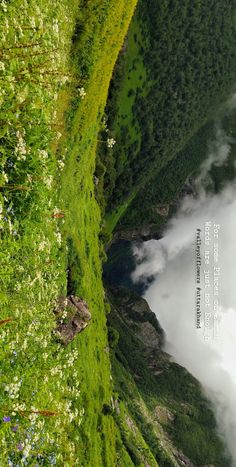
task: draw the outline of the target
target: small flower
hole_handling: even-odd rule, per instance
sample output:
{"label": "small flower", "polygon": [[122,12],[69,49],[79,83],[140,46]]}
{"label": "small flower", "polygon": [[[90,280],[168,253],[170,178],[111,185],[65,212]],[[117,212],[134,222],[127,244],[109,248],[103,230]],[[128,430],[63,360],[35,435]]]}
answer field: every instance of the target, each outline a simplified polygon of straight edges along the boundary
{"label": "small flower", "polygon": [[65,165],[63,161],[61,160],[59,160],[58,163],[59,169],[62,170],[63,169]]}
{"label": "small flower", "polygon": [[48,177],[44,179],[44,182],[48,189],[51,189],[52,188],[53,180],[53,176],[49,175]]}
{"label": "small flower", "polygon": [[7,5],[5,0],[2,0],[1,5],[4,12],[7,12]]}
{"label": "small flower", "polygon": [[62,133],[58,131],[56,134],[56,137],[55,137],[57,141],[61,138],[62,134]]}
{"label": "small flower", "polygon": [[38,150],[40,158],[43,160],[47,159],[48,158],[48,154],[46,150],[39,150],[41,149]]}
{"label": "small flower", "polygon": [[112,147],[116,144],[116,140],[113,138],[108,138],[107,141],[107,147],[110,148],[114,148]]}
{"label": "small flower", "polygon": [[7,423],[5,422],[10,422],[11,420],[10,416],[4,416],[3,419],[4,422]]}
{"label": "small flower", "polygon": [[83,87],[82,87],[78,89],[79,93],[79,96],[82,98],[80,99],[84,99],[84,98],[86,95],[86,93]]}
{"label": "small flower", "polygon": [[23,444],[22,443],[18,443],[17,446],[16,446],[19,451],[22,451],[23,449]]}
{"label": "small flower", "polygon": [[52,28],[56,35],[58,35],[59,31],[58,20],[55,20]]}
{"label": "small flower", "polygon": [[3,170],[2,175],[6,183],[8,182],[8,176],[7,175]]}
{"label": "small flower", "polygon": [[69,77],[65,75],[66,76],[62,76],[61,79],[61,84],[65,84],[67,81],[68,83]]}
{"label": "small flower", "polygon": [[17,426],[12,426],[11,429],[13,432],[17,432],[19,425],[15,425]]}
{"label": "small flower", "polygon": [[61,245],[62,241],[62,237],[60,232],[56,232],[55,234],[56,238],[58,244]]}
{"label": "small flower", "polygon": [[4,63],[0,61],[0,70],[4,71],[5,69],[5,64]]}
{"label": "small flower", "polygon": [[33,29],[37,28],[36,27],[36,24],[35,19],[36,18],[32,17],[30,19],[30,24]]}

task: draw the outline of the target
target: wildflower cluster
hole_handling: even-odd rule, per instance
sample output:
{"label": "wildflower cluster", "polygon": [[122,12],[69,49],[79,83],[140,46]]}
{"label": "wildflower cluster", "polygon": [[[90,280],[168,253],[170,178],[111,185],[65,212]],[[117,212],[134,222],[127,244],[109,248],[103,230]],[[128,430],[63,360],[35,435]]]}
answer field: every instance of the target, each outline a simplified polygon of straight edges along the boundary
{"label": "wildflower cluster", "polygon": [[84,99],[86,95],[86,93],[84,87],[82,87],[78,89],[79,95],[81,98],[82,99]]}
{"label": "wildflower cluster", "polygon": [[13,379],[13,382],[8,384],[5,387],[5,391],[10,395],[8,396],[12,399],[17,399],[19,396],[19,392],[21,384],[21,381],[19,381],[17,376],[16,375]]}
{"label": "wildflower cluster", "polygon": [[113,148],[116,143],[116,140],[113,138],[108,138],[107,141],[107,147],[109,148]]}

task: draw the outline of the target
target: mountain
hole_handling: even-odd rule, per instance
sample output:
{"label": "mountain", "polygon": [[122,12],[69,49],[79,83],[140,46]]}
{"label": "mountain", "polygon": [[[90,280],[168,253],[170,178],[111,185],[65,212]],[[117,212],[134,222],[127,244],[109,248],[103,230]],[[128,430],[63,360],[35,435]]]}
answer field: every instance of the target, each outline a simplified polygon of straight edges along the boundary
{"label": "mountain", "polygon": [[[112,78],[106,112],[108,126],[112,131],[117,143],[113,148],[98,152],[98,164],[97,171],[100,182],[104,188],[106,204],[106,227],[109,233],[114,229],[119,220],[127,224],[128,217],[136,217],[133,221],[135,227],[139,217],[143,219],[154,190],[165,185],[162,174],[169,174],[173,166],[178,173],[192,171],[201,161],[201,155],[192,155],[192,150],[200,140],[204,146],[204,139],[211,134],[211,126],[220,110],[220,106],[225,102],[235,85],[236,68],[235,51],[236,28],[235,18],[236,6],[231,0],[224,3],[214,0],[207,2],[200,0],[194,5],[188,0],[182,2],[147,0],[139,0],[126,40],[121,52]],[[136,207],[141,205],[140,213]],[[178,180],[174,180],[177,189]]]}
{"label": "mountain", "polygon": [[111,307],[111,311],[108,316],[108,332],[115,392],[113,403],[114,418],[119,429],[118,456],[118,466],[155,466],[167,467],[182,466],[207,466],[224,467],[231,465],[229,457],[217,432],[215,418],[210,404],[204,395],[198,381],[182,367],[173,361],[172,357],[163,351],[165,336],[156,317],[144,299],[127,289],[118,287],[108,288],[107,294]]}

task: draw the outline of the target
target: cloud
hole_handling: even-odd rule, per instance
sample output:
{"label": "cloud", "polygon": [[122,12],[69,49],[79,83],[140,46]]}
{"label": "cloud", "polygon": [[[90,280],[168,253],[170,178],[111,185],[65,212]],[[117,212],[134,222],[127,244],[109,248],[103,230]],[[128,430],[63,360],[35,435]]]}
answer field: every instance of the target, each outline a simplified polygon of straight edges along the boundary
{"label": "cloud", "polygon": [[[208,396],[213,402],[220,432],[224,437],[232,455],[234,467],[236,464],[236,445],[235,441],[236,425],[236,275],[236,184],[233,183],[225,187],[221,193],[216,195],[206,193],[203,187],[205,178],[213,162],[219,164],[225,161],[229,152],[230,141],[224,133],[218,130],[215,144],[212,145],[208,161],[203,165],[201,174],[198,178],[198,197],[187,196],[183,201],[176,216],[170,221],[162,239],[149,241],[135,247],[134,253],[137,259],[137,267],[132,277],[135,282],[148,280],[150,276],[155,279],[149,284],[144,296],[157,316],[167,336],[165,350],[174,356],[175,360],[190,371],[201,383]],[[200,328],[197,328],[196,309],[196,229],[200,229],[201,246],[200,244],[201,260],[200,276],[201,282]],[[219,269],[216,276],[214,267]]]}

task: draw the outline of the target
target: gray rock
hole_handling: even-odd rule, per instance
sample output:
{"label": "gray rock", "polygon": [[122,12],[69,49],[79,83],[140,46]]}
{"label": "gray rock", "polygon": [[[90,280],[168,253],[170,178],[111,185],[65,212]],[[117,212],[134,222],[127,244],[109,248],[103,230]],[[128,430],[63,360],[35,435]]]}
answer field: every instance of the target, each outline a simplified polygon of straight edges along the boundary
{"label": "gray rock", "polygon": [[79,333],[85,329],[88,325],[91,319],[91,314],[88,307],[87,303],[82,299],[75,296],[71,295],[67,297],[60,297],[57,305],[54,310],[54,314],[56,315],[58,325],[54,331],[54,335],[56,336],[60,343],[64,345],[68,345],[75,337]]}

